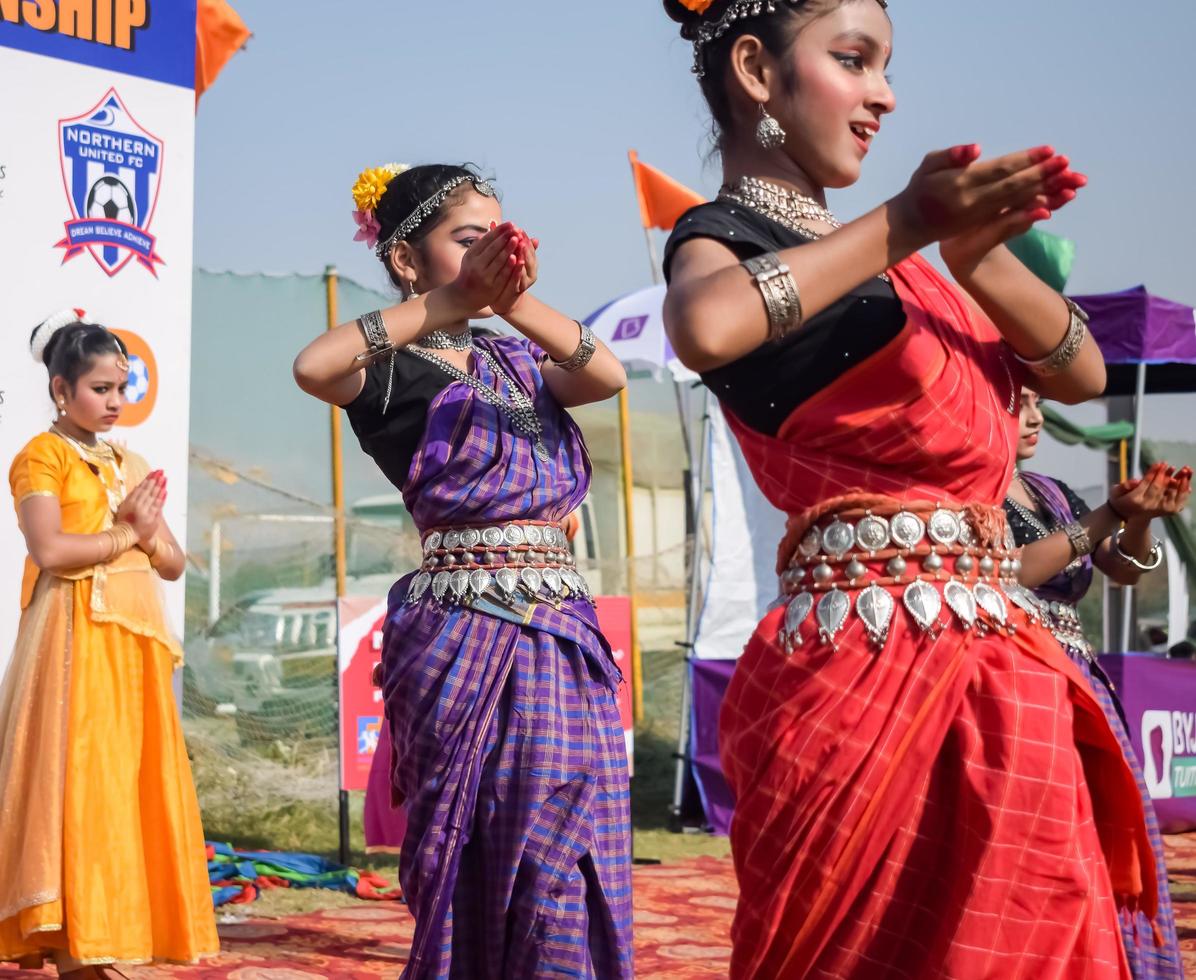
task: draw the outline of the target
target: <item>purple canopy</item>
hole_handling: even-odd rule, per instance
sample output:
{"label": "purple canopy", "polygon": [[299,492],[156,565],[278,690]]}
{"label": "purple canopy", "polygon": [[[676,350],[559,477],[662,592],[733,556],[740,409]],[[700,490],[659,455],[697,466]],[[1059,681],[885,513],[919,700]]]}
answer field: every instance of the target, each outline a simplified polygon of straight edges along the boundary
{"label": "purple canopy", "polygon": [[1172,362],[1196,364],[1196,311],[1191,307],[1151,295],[1143,285],[1115,293],[1072,297],[1091,317],[1090,328],[1109,364],[1156,364]]}

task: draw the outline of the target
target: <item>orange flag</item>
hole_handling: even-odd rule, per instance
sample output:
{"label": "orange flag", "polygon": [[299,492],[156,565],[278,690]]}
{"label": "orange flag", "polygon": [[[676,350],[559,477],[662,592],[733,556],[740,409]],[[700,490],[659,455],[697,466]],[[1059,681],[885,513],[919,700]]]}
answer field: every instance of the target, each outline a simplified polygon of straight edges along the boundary
{"label": "orange flag", "polygon": [[197,103],[204,91],[212,85],[231,57],[243,47],[251,34],[241,18],[226,0],[197,0],[197,37],[195,90]]}
{"label": "orange flag", "polygon": [[671,230],[680,216],[692,207],[705,202],[705,198],[662,172],[639,161],[637,153],[633,149],[629,154],[644,227]]}

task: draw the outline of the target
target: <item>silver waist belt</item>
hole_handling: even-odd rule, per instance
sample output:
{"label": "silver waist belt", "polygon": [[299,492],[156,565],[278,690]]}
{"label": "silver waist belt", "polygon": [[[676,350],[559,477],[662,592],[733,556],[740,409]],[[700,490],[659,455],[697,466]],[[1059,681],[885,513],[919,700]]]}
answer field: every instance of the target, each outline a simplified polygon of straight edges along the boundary
{"label": "silver waist belt", "polygon": [[813,616],[819,639],[832,644],[855,614],[875,644],[884,645],[900,604],[922,632],[935,634],[951,625],[946,610],[966,629],[1011,629],[1009,602],[1039,623],[1046,617],[1036,596],[1016,581],[1021,565],[1011,531],[1005,523],[983,535],[964,511],[940,508],[925,518],[904,510],[886,517],[866,511],[857,521],[835,516],[806,532],[781,580],[781,604],[787,607],[778,639],[790,654],[803,642],[802,627]]}
{"label": "silver waist belt", "polygon": [[513,521],[482,526],[440,528],[428,531],[423,538],[423,563],[409,590],[407,602],[417,602],[429,593],[437,601],[462,604],[491,592],[505,601],[518,593],[531,600],[546,598],[553,601],[571,598],[593,599],[589,586],[577,571],[566,534],[558,523],[537,521]]}

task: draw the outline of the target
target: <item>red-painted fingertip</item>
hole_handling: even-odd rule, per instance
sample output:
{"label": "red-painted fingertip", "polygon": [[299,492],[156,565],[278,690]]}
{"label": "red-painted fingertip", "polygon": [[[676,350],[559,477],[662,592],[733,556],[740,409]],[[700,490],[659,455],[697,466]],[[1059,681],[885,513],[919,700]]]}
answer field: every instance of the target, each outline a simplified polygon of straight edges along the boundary
{"label": "red-painted fingertip", "polygon": [[1045,145],[1037,148],[1031,152],[1031,158],[1036,162],[1041,162],[1049,159],[1056,154],[1053,147],[1049,145]]}
{"label": "red-painted fingertip", "polygon": [[953,147],[950,151],[950,158],[953,164],[960,166],[966,166],[976,161],[980,157],[981,149],[978,144],[965,144]]}

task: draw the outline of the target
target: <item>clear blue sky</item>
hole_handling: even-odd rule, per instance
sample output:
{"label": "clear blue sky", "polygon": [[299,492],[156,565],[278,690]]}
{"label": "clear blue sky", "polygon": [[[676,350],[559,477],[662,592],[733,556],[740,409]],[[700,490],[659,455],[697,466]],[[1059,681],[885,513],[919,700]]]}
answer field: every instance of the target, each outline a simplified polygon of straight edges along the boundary
{"label": "clear blue sky", "polygon": [[[353,4],[232,0],[256,35],[204,98],[197,117],[196,262],[205,269],[250,272],[317,272],[330,262],[368,287],[385,287],[381,266],[352,236],[350,185],[361,167],[388,162],[475,161],[498,177],[508,214],[543,239],[540,296],[577,316],[649,282],[649,267],[626,162],[627,148],[707,195],[718,185],[717,165],[707,162],[706,115],[689,69],[691,53],[656,1],[494,0],[357,0]],[[1173,299],[1196,304],[1192,246],[1196,5],[1190,0],[892,0],[896,37],[893,71],[899,104],[870,155],[862,183],[830,200],[842,217],[851,217],[898,191],[927,150],[975,140],[993,153],[1050,141],[1091,177],[1091,187],[1046,228],[1076,239],[1079,255],[1070,288],[1079,293],[1121,289],[1141,282]],[[1151,399],[1150,436],[1191,439],[1192,399]],[[1051,458],[1044,447],[1043,469],[1068,472],[1083,485],[1101,478],[1097,454]],[[1099,405],[1072,412],[1079,422],[1100,421]]]}
{"label": "clear blue sky", "polygon": [[[508,213],[543,239],[543,298],[583,315],[613,295],[645,285],[649,272],[624,155],[628,148],[702,192],[717,187],[717,170],[704,163],[706,120],[689,66],[690,51],[655,0],[580,3],[575,0],[439,0],[435,3],[358,0],[351,4],[233,0],[255,36],[204,98],[198,116],[197,263],[212,270],[314,272],[330,262],[367,285],[382,286],[381,269],[363,246],[352,242],[350,185],[359,168],[384,162],[476,161],[498,177]],[[1189,0],[990,0],[892,0],[896,39],[893,68],[899,105],[871,155],[861,184],[830,202],[848,217],[896,192],[927,149],[973,140],[994,151],[1051,141],[1093,179],[1081,200],[1047,227],[1077,239],[1080,254],[1071,288],[1079,292],[1110,290],[1142,282],[1174,299],[1196,302],[1192,245],[1196,5]]]}

